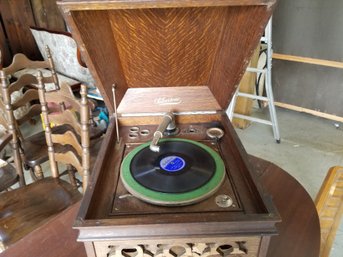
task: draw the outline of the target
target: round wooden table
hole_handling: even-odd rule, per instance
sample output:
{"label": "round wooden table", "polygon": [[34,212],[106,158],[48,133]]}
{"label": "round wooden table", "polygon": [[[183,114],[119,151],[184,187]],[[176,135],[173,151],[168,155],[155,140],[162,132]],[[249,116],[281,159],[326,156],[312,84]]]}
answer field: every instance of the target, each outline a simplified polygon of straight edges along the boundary
{"label": "round wooden table", "polygon": [[[282,219],[282,223],[276,224],[280,235],[272,237],[268,251],[267,257],[318,257],[320,244],[320,229],[319,220],[315,206],[310,196],[300,184],[291,176],[285,171],[273,164],[264,160],[253,157],[251,157],[251,161],[254,166],[263,186],[267,192],[271,194]],[[87,257],[83,243],[76,241],[78,232],[71,228],[80,205],[77,203],[70,208],[64,211],[44,226],[41,227],[31,234],[31,239],[41,242],[44,241],[44,245],[32,245],[32,240],[21,240],[17,242],[15,246],[3,252],[4,257],[21,257],[24,251],[29,256],[34,256],[57,257],[61,256],[70,257]]]}
{"label": "round wooden table", "polygon": [[285,171],[273,164],[264,160],[253,157],[251,157],[251,162],[255,167],[262,184],[266,191],[272,195],[273,201],[281,216],[282,222],[276,225],[280,235],[272,237],[267,256],[270,257],[318,257],[320,248],[320,225],[318,215],[313,201],[309,195],[299,182]]}

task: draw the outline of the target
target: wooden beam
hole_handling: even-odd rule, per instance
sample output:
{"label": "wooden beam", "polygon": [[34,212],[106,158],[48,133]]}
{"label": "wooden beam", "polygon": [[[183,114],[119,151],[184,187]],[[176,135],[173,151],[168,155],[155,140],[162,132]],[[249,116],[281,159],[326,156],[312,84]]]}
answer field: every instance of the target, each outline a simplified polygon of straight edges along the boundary
{"label": "wooden beam", "polygon": [[281,107],[287,109],[299,112],[307,113],[312,115],[327,119],[339,122],[343,122],[343,117],[341,117],[334,115],[321,112],[305,108],[289,104],[278,102],[274,102],[275,106]]}
{"label": "wooden beam", "polygon": [[332,61],[328,60],[318,59],[305,57],[289,55],[276,53],[273,53],[272,57],[273,59],[290,61],[318,65],[329,67],[338,68],[343,69],[343,62]]}

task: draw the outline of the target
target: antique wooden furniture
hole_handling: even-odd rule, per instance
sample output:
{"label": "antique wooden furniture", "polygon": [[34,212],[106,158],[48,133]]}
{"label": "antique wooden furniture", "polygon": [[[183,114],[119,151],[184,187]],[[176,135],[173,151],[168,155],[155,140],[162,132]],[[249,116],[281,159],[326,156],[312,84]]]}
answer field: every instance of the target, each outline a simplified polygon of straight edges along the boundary
{"label": "antique wooden furniture", "polygon": [[[89,116],[88,103],[86,97],[86,89],[83,85],[81,92],[81,100],[79,104],[75,101],[70,101],[70,95],[61,93],[58,95],[54,92],[50,92],[45,94],[42,74],[38,72],[38,79],[39,91],[48,145],[52,177],[42,179],[34,183],[12,191],[6,192],[0,195],[0,229],[1,241],[0,246],[2,251],[15,246],[16,242],[28,240],[32,243],[31,233],[38,229],[47,222],[51,222],[51,219],[59,213],[80,200],[81,195],[75,187],[59,178],[59,174],[56,162],[59,162],[71,164],[81,172],[85,180],[88,178],[90,155],[89,148]],[[74,123],[75,114],[68,109],[62,109],[63,112],[51,115],[48,115],[47,102],[53,100],[67,102],[75,109],[80,108],[79,114],[81,121],[81,125]],[[64,123],[69,123],[74,129],[80,133],[81,141],[81,146],[77,141],[76,137],[68,130],[64,133],[54,134],[50,127],[50,122],[60,124],[60,115],[64,115],[63,119]],[[68,150],[75,147],[75,152],[81,155],[81,162],[77,156],[70,152],[54,152],[53,142],[58,142],[69,146]],[[8,119],[13,119],[13,111],[8,107],[7,113]],[[12,136],[16,137],[15,128],[11,130]],[[3,94],[6,89],[7,84],[3,83]],[[21,159],[17,157],[17,162],[21,167]],[[5,72],[1,71],[2,79]],[[23,249],[20,250],[24,253]]]}
{"label": "antique wooden furniture", "polygon": [[[58,167],[57,163],[63,163],[67,165],[70,165],[75,168],[82,178],[83,190],[85,191],[88,181],[90,166],[90,142],[89,119],[89,105],[87,99],[87,90],[85,85],[81,85],[81,100],[77,100],[73,94],[71,87],[65,85],[58,90],[47,92],[45,90],[41,74],[38,76],[39,86],[39,95],[42,108],[42,114],[44,123],[46,139],[48,149],[51,171],[54,176],[59,176]],[[48,104],[54,103],[60,105],[69,104],[71,108],[64,108],[59,112],[49,112]],[[71,128],[64,133],[54,133],[51,127],[51,123],[57,126],[68,126]],[[93,139],[92,151],[99,149],[95,147],[100,146],[101,141],[98,137],[94,143]],[[61,145],[65,147],[62,152],[55,151],[56,146]],[[73,176],[70,177],[72,184],[76,186],[76,182]],[[68,171],[72,171],[70,166]],[[93,156],[96,155],[93,151]]]}
{"label": "antique wooden furniture", "polygon": [[30,233],[29,236],[21,240],[15,242],[5,251],[1,253],[1,257],[20,257],[24,256],[45,257],[84,257],[86,256],[83,244],[79,242],[76,242],[77,235],[77,231],[73,230],[72,227],[74,220],[80,205],[79,200],[66,209],[61,211],[53,217],[42,224]]}
{"label": "antique wooden furniture", "polygon": [[343,167],[337,166],[330,168],[315,201],[320,220],[321,232],[321,238],[320,257],[326,257],[330,256],[330,252],[336,235],[337,230],[341,221],[343,212]]}
{"label": "antique wooden furniture", "polygon": [[52,57],[51,56],[50,50],[47,46],[45,49],[47,57],[46,61],[34,61],[27,58],[24,54],[20,53],[16,54],[13,58],[12,63],[8,66],[2,68],[9,77],[11,76],[17,78],[18,78],[27,73],[37,75],[35,71],[39,70],[43,73],[46,78],[46,84],[51,84],[52,89],[59,87],[59,84]]}
{"label": "antique wooden furniture", "polygon": [[[52,84],[54,88],[59,88],[57,77],[54,71],[53,63],[48,48],[47,51],[50,58],[46,61],[35,61],[29,60],[24,54],[16,54],[11,65],[2,69],[2,75],[1,79],[2,87],[2,97],[7,110],[11,109],[12,114],[11,118],[7,121],[11,128],[15,128],[12,134],[16,131],[16,135],[12,141],[12,147],[19,149],[20,154],[17,157],[15,154],[15,159],[22,157],[25,167],[30,169],[31,173],[39,178],[43,176],[40,165],[48,160],[47,149],[45,142],[45,137],[43,131],[28,136],[21,133],[21,125],[37,116],[41,113],[38,96],[38,91],[36,87],[37,81],[36,77],[32,74],[22,72],[25,68],[46,70],[45,71],[46,76],[44,78],[46,83]],[[21,186],[25,184],[24,177],[21,170],[19,173]],[[10,81],[12,75],[13,77],[16,73],[17,79],[11,82]],[[45,69],[50,69],[49,71]]]}
{"label": "antique wooden furniture", "polygon": [[[66,209],[81,198],[81,194],[68,183],[57,178],[49,177],[11,191],[5,192],[0,195],[0,223],[1,225],[0,230],[1,234],[0,247],[0,252],[5,251],[5,254],[7,248],[15,247],[15,243],[19,241],[29,241],[31,245],[41,245],[41,241],[35,243],[30,239],[30,234],[62,211]],[[25,256],[25,249],[22,249],[22,256]]]}
{"label": "antique wooden furniture", "polygon": [[[274,8],[275,0],[170,1],[83,1],[66,0],[57,2],[77,43],[109,110],[113,115],[86,192],[75,225],[80,231],[78,239],[86,244],[87,256],[126,256],[131,252],[140,256],[147,254],[151,256],[188,254],[196,252],[200,255],[219,254],[225,256],[266,256],[270,239],[277,233],[275,226],[280,218],[269,197],[264,194],[243,147],[226,115],[225,111]],[[166,113],[172,113],[175,118],[177,129],[164,142],[190,142],[207,146],[221,157],[223,162],[224,174],[223,184],[218,183],[217,191],[212,191],[208,198],[191,205],[169,207],[149,204],[128,193],[120,173],[130,174],[131,166],[121,168],[121,162],[147,145],[152,139],[156,144],[163,128],[168,115],[171,124],[172,116]],[[176,146],[176,154],[182,149]]]}
{"label": "antique wooden furniture", "polygon": [[256,158],[251,158],[251,163],[255,166],[260,182],[268,193],[272,195],[275,204],[281,216],[282,222],[277,224],[279,235],[272,238],[270,244],[267,257],[272,257],[276,256],[281,257],[299,257],[303,256],[310,257],[318,257],[320,248],[320,228],[319,219],[314,202],[308,193],[299,182],[288,173],[272,163]]}
{"label": "antique wooden furniture", "polygon": [[[15,242],[28,240],[34,244],[30,239],[30,233],[38,228],[57,214],[66,209],[81,198],[81,194],[73,187],[68,183],[59,179],[57,174],[53,174],[53,177],[45,178],[34,183],[17,189],[0,194],[0,252],[12,247]],[[17,142],[18,139],[15,126],[8,126],[12,137],[11,142],[16,166],[17,170],[22,168],[22,163]],[[1,70],[2,87],[2,91],[6,108],[7,119],[14,119],[12,110],[8,102],[9,94],[8,96],[7,84],[3,82],[6,78],[4,72]],[[22,169],[18,173],[22,175]],[[37,241],[37,245],[41,243]]]}

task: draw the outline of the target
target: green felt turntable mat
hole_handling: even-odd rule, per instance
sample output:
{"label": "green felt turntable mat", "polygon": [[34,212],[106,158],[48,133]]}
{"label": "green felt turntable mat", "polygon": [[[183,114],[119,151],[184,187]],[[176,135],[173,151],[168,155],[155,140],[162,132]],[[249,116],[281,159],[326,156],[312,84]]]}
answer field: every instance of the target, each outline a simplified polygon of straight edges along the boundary
{"label": "green felt turntable mat", "polygon": [[181,141],[193,144],[205,150],[213,159],[215,163],[216,169],[211,179],[204,185],[194,190],[183,193],[168,193],[158,192],[145,187],[138,183],[131,174],[130,168],[131,162],[137,153],[146,147],[150,147],[150,142],[140,145],[130,152],[124,159],[121,166],[121,179],[125,187],[131,194],[144,201],[160,205],[185,205],[197,202],[211,195],[218,189],[225,177],[225,165],[219,154],[209,147],[201,143],[191,140],[176,138],[171,139],[161,139],[160,142],[169,141]]}

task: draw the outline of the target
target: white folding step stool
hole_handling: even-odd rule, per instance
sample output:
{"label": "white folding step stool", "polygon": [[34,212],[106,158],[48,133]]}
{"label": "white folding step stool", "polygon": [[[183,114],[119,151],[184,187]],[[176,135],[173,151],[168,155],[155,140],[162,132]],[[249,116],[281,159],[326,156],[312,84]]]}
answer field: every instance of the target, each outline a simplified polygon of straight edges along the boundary
{"label": "white folding step stool", "polygon": [[[247,68],[247,72],[264,73],[265,75],[265,81],[266,97],[255,94],[251,94],[239,92],[239,87],[233,97],[230,105],[227,112],[230,120],[232,121],[233,117],[248,120],[255,122],[261,123],[272,126],[274,137],[277,143],[281,142],[277,118],[275,109],[274,100],[272,89],[271,73],[272,63],[272,19],[270,19],[266,27],[265,31],[265,35],[261,38],[261,42],[267,45],[266,69],[261,69],[249,67]],[[268,102],[268,106],[270,115],[270,120],[267,120],[249,116],[240,114],[234,113],[236,102],[238,96],[264,101]]]}

